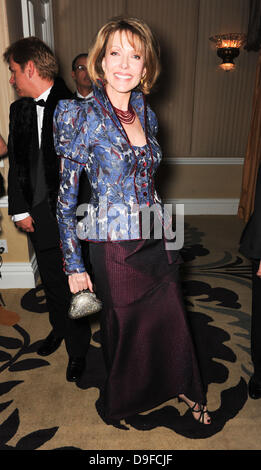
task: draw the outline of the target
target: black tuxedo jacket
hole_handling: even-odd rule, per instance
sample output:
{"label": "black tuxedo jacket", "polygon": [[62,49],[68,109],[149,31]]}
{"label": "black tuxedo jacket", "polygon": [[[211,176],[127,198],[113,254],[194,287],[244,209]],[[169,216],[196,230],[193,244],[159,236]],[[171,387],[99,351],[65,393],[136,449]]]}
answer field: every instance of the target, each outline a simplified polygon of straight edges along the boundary
{"label": "black tuxedo jacket", "polygon": [[254,210],[242,234],[240,242],[240,246],[239,250],[243,255],[249,259],[254,260],[261,260],[261,167],[260,165],[258,172],[256,185],[255,196]]}
{"label": "black tuxedo jacket", "polygon": [[[12,215],[24,212],[30,212],[32,208],[33,194],[30,178],[30,168],[34,160],[35,154],[38,150],[38,135],[37,124],[34,100],[31,98],[22,98],[11,104],[10,111],[10,117],[8,147],[9,162],[8,189],[9,215]],[[46,181],[48,196],[48,201],[53,214],[55,214],[57,197],[59,186],[59,173],[60,159],[55,152],[53,138],[53,116],[55,108],[59,100],[71,98],[72,94],[61,78],[57,78],[49,94],[44,111],[42,134],[42,147],[45,177]]]}

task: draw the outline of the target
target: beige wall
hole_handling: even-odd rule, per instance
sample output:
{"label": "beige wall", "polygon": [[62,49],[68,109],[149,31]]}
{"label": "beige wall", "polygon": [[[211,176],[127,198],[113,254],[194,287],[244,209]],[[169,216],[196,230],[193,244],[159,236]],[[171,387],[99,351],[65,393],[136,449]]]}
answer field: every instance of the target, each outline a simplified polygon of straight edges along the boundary
{"label": "beige wall", "polygon": [[[3,263],[10,262],[27,262],[30,260],[31,252],[29,252],[27,236],[16,229],[8,214],[7,203],[6,198],[3,198],[0,205],[1,229],[0,238],[7,240],[8,252],[2,255]],[[22,30],[20,0],[0,0],[0,14],[1,48],[1,55],[9,44],[22,36]],[[10,75],[7,64],[4,63],[1,57],[0,64],[1,87],[0,88],[0,100],[1,104],[0,111],[0,132],[6,141],[8,137],[9,109],[11,102],[16,99],[15,94],[9,83]],[[8,158],[4,158],[4,167],[0,169],[5,179],[5,186],[7,186],[8,164]]]}
{"label": "beige wall", "polygon": [[158,186],[161,196],[165,199],[201,199],[224,198],[233,199],[238,197],[240,189],[242,174],[242,165],[193,165],[175,165],[163,164],[160,168],[158,178]]}
{"label": "beige wall", "polygon": [[94,37],[98,29],[106,22],[108,18],[123,13],[125,9],[126,0],[53,0],[54,23],[55,51],[59,60],[61,73],[69,86],[73,89],[74,83],[71,77],[71,64],[73,59],[78,53],[87,52]]}
{"label": "beige wall", "polygon": [[1,208],[1,234],[0,238],[7,240],[8,248],[8,253],[2,254],[3,262],[16,262],[14,263],[23,262],[29,262],[31,258],[32,253],[30,252],[28,243],[26,235],[16,229],[13,223],[8,215],[8,208]]}
{"label": "beige wall", "polygon": [[21,4],[21,0],[5,0],[6,6],[7,15],[8,29],[10,44],[18,39],[23,37],[22,15]]}

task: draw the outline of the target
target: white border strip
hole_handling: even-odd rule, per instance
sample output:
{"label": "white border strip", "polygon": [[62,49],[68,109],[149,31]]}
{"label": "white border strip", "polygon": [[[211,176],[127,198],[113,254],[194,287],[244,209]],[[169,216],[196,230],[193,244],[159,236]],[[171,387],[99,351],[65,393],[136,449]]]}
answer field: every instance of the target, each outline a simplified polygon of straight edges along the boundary
{"label": "white border strip", "polygon": [[4,197],[0,198],[0,208],[8,208],[8,196],[2,196]]}
{"label": "white border strip", "polygon": [[235,158],[231,157],[222,157],[218,158],[214,157],[175,157],[163,157],[162,162],[163,164],[178,165],[243,165],[244,163],[244,158],[236,157]]}
{"label": "white border strip", "polygon": [[173,213],[175,213],[175,204],[184,204],[184,215],[236,215],[238,211],[239,199],[223,199],[164,199],[164,203],[173,205]]}
{"label": "white border strip", "polygon": [[27,263],[21,263],[3,262],[3,263],[0,269],[1,274],[0,283],[0,289],[23,288],[34,288],[38,279],[39,275],[37,263],[35,255],[33,255],[31,261]]}

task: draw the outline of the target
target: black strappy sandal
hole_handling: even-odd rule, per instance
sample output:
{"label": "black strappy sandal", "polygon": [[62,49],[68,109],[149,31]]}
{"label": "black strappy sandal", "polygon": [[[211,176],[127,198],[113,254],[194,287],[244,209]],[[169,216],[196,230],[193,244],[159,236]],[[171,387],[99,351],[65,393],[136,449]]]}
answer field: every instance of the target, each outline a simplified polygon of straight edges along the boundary
{"label": "black strappy sandal", "polygon": [[[205,405],[200,404],[196,402],[195,402],[193,406],[190,406],[190,405],[187,401],[180,397],[178,397],[178,401],[180,402],[184,402],[188,407],[191,411],[194,419],[201,424],[206,425],[212,424],[211,423],[211,419],[209,415],[206,422],[205,421],[205,414],[209,413],[207,409],[204,410]],[[199,413],[199,417],[197,419],[194,414],[195,413]],[[198,407],[198,409],[195,408]]]}

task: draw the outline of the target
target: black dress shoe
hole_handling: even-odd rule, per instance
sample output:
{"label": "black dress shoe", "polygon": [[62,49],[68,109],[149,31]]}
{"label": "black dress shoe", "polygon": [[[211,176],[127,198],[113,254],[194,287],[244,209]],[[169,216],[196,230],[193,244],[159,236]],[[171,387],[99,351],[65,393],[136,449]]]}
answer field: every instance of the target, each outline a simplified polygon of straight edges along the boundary
{"label": "black dress shoe", "polygon": [[51,331],[51,332],[43,342],[41,346],[39,348],[37,352],[40,356],[47,356],[51,354],[56,351],[59,347],[63,339],[64,338],[56,338],[53,331]]}
{"label": "black dress shoe", "polygon": [[78,380],[81,376],[83,372],[85,365],[85,359],[84,357],[76,358],[70,357],[69,360],[66,373],[66,377],[67,381],[72,382],[74,382]]}
{"label": "black dress shoe", "polygon": [[257,382],[253,376],[252,376],[249,382],[248,389],[250,398],[254,399],[258,399],[261,398],[261,382]]}

